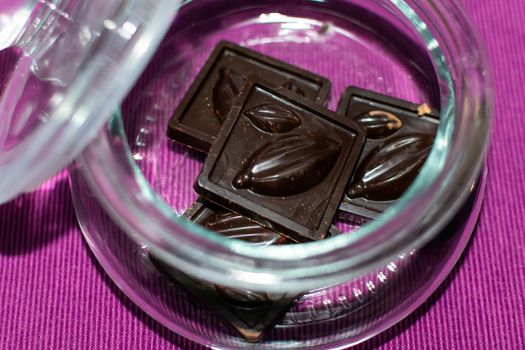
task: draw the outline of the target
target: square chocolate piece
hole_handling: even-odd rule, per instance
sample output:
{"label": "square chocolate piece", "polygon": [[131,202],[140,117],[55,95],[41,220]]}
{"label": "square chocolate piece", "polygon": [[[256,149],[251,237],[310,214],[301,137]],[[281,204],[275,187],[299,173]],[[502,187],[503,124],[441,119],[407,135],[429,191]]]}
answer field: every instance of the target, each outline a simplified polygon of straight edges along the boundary
{"label": "square chocolate piece", "polygon": [[364,132],[350,119],[339,116],[323,107],[286,90],[274,89],[272,84],[251,76],[234,106],[206,160],[202,171],[194,187],[196,192],[207,199],[231,210],[253,218],[265,226],[289,236],[298,241],[319,240],[325,238],[351,176],[364,142]]}
{"label": "square chocolate piece", "polygon": [[363,127],[367,134],[365,144],[357,166],[340,209],[347,212],[370,218],[376,218],[391,205],[407,190],[419,173],[427,158],[433,145],[439,122],[439,113],[425,104],[419,105],[355,87],[349,87],[342,96],[338,109],[339,114],[348,117]]}
{"label": "square chocolate piece", "polygon": [[173,115],[169,123],[167,134],[170,139],[189,146],[197,150],[207,153],[219,133],[222,124],[229,114],[231,108],[238,97],[247,77],[251,75],[256,75],[270,81],[273,87],[286,89],[317,103],[323,104],[329,95],[331,85],[328,79],[283,62],[229,42],[222,41],[216,47]]}
{"label": "square chocolate piece", "polygon": [[[152,262],[166,275],[180,284],[190,293],[195,296],[223,317],[227,321],[249,342],[255,342],[261,339],[266,331],[270,329],[289,308],[298,296],[297,294],[272,294],[243,290],[233,289],[209,283],[201,282],[189,277],[178,270],[151,255]],[[283,236],[259,225],[238,214],[230,212],[200,198],[184,215],[193,221],[228,238],[241,240],[254,245],[263,246],[295,243]]]}

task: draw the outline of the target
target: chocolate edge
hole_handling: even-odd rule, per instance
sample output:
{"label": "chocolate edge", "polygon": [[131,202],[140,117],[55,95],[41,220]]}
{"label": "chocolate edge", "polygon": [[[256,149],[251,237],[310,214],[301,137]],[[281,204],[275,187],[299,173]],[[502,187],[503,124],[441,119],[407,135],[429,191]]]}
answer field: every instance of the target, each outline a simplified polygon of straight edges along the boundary
{"label": "chocolate edge", "polygon": [[[411,113],[418,114],[418,108],[422,105],[405,100],[386,95],[354,86],[348,86],[343,93],[338,104],[337,113],[342,116],[347,116],[349,105],[353,96],[364,97],[362,98],[376,102],[395,106],[398,108],[403,109]],[[435,108],[431,108],[431,113],[425,114],[422,118],[426,117],[439,120],[440,114]]]}

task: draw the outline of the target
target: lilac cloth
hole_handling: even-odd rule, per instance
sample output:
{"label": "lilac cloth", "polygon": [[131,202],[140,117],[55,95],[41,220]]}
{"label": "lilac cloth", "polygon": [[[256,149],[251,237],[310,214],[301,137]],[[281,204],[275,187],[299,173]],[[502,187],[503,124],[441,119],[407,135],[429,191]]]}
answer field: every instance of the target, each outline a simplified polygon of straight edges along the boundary
{"label": "lilac cloth", "polygon": [[[463,0],[489,50],[494,68],[496,95],[496,108],[493,141],[489,159],[490,176],[485,204],[476,233],[459,265],[435,294],[413,314],[396,326],[358,348],[365,349],[525,349],[525,164],[525,95],[524,91],[525,71],[523,60],[525,53],[525,2],[521,0]],[[202,350],[200,346],[172,333],[141,311],[124,296],[101,269],[82,239],[73,210],[66,176],[62,174],[47,183],[37,193],[21,196],[10,204],[0,207],[0,349],[156,349],[165,348]]]}

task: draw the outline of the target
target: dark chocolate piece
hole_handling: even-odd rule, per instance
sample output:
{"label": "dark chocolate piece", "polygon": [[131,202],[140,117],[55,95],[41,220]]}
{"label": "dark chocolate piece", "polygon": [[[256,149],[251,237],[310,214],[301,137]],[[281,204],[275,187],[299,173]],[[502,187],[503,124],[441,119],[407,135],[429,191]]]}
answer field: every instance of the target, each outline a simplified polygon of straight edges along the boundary
{"label": "dark chocolate piece", "polygon": [[338,113],[351,118],[365,129],[367,133],[365,145],[359,160],[357,168],[350,183],[344,200],[339,209],[370,218],[375,218],[402,196],[418,175],[428,156],[433,145],[439,121],[439,116],[438,112],[430,108],[426,104],[418,105],[405,101],[354,87],[348,87],[339,104]]}
{"label": "dark chocolate piece", "polygon": [[292,92],[274,89],[271,84],[257,77],[250,77],[225,123],[217,140],[209,154],[195,187],[196,192],[208,199],[231,210],[253,218],[265,226],[289,236],[298,241],[318,240],[325,238],[335,213],[351,176],[364,142],[364,133],[351,119],[341,117],[319,105],[300,97]]}
{"label": "dark chocolate piece", "polygon": [[[243,290],[234,289],[197,281],[163,262],[152,255],[152,260],[161,271],[182,285],[187,291],[196,296],[204,303],[208,305],[222,316],[227,321],[249,342],[255,342],[261,339],[266,331],[271,328],[288,309],[298,296],[294,294],[272,294]],[[184,215],[193,221],[228,238],[239,239],[251,244],[264,246],[295,243],[285,237],[255,223],[244,217],[226,210],[200,198]]]}
{"label": "dark chocolate piece", "polygon": [[222,124],[239,95],[247,77],[251,75],[257,75],[271,82],[274,87],[289,90],[316,103],[323,104],[328,97],[331,85],[328,79],[283,62],[229,42],[221,41],[216,47],[203,68],[191,86],[169,122],[167,134],[170,139],[187,145],[197,150],[207,153],[219,133]]}
{"label": "dark chocolate piece", "polygon": [[296,243],[285,236],[260,225],[246,217],[221,207],[200,197],[197,201],[184,215],[192,221],[201,225],[209,230],[231,239],[238,239],[254,245],[260,245],[264,246]]}

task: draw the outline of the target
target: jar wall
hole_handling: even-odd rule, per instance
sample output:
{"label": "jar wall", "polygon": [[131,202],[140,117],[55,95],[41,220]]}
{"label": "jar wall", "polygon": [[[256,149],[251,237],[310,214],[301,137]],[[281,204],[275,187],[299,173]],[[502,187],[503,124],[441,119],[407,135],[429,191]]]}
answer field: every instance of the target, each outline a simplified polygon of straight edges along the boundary
{"label": "jar wall", "polygon": [[[228,1],[214,2],[189,2],[183,7],[153,59],[122,105],[122,121],[117,116],[82,155],[71,174],[75,204],[87,240],[106,270],[132,299],[155,318],[177,332],[200,343],[221,348],[243,348],[247,344],[210,311],[193,300],[184,290],[161,274],[149,258],[151,253],[195,278],[232,287],[272,292],[300,292],[305,293],[275,328],[258,346],[262,348],[311,348],[323,346],[330,348],[359,342],[400,320],[424,300],[446,276],[466,244],[478,215],[484,188],[484,175],[475,186],[484,153],[472,155],[471,148],[485,149],[491,111],[490,75],[486,73],[481,51],[474,40],[469,44],[455,45],[447,32],[442,36],[444,18],[417,1],[409,2],[330,1],[324,2],[297,1],[297,6],[282,6],[273,0],[243,7]],[[169,142],[165,136],[167,122],[217,41],[224,38],[329,77],[333,82],[332,97],[326,107],[334,109],[346,85],[355,85],[419,103],[427,103],[442,110],[437,149],[416,184],[393,210],[368,226],[363,220],[340,213],[335,223],[346,234],[322,242],[261,252],[241,244],[225,242],[211,233],[177,218],[197,199],[191,188],[205,158],[199,153]],[[441,172],[460,158],[459,147],[466,142],[465,123],[476,122],[470,132],[478,134],[479,145],[466,144],[465,169],[454,169],[458,187],[447,193],[447,198],[433,197],[452,184]],[[454,54],[481,58],[466,68]],[[472,90],[465,92],[463,82],[466,77],[475,83]],[[423,211],[447,206],[447,213]],[[444,10],[457,14],[458,8],[452,6]],[[454,219],[462,204],[466,208]],[[413,227],[406,222],[419,222]]]}

